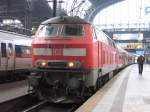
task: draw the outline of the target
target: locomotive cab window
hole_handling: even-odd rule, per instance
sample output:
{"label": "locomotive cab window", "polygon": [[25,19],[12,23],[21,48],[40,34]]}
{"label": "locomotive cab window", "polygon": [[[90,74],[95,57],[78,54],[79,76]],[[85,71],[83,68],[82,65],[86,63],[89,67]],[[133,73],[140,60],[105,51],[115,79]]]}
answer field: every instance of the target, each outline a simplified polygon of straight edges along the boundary
{"label": "locomotive cab window", "polygon": [[57,36],[58,28],[58,26],[56,25],[41,25],[37,34],[39,37],[52,37],[52,38]]}
{"label": "locomotive cab window", "polygon": [[81,25],[71,24],[69,25],[64,25],[62,31],[61,35],[62,33],[62,36],[83,36],[84,35],[83,26]]}

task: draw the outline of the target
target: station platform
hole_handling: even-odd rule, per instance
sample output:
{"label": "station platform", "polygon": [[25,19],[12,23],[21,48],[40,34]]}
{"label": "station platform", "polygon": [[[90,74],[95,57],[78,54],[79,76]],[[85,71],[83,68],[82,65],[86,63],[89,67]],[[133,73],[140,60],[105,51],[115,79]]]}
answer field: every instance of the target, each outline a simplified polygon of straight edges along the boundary
{"label": "station platform", "polygon": [[1,103],[14,99],[18,97],[23,96],[27,94],[28,94],[28,84],[26,80],[22,81],[20,81],[11,83],[3,84],[0,85],[0,103]]}
{"label": "station platform", "polygon": [[107,83],[96,93],[74,112],[150,112],[150,65],[146,65],[146,63],[143,68],[143,74],[141,75],[139,75],[138,70],[138,66],[139,65],[135,64],[127,67],[121,71]]}

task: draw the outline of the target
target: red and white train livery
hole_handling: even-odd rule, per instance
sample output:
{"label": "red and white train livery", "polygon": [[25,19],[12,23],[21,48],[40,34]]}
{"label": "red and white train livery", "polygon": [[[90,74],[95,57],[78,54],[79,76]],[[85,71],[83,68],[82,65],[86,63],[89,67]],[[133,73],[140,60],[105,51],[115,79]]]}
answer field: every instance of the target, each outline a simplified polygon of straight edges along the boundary
{"label": "red and white train livery", "polygon": [[56,17],[43,22],[39,27],[36,34],[33,38],[32,47],[32,62],[36,74],[33,74],[30,78],[30,83],[33,88],[40,96],[48,98],[53,101],[57,101],[65,97],[73,98],[78,97],[85,96],[89,93],[96,90],[101,87],[104,83],[110,79],[117,70],[128,65],[128,53],[120,50],[122,48],[118,48],[112,39],[108,37],[105,33],[95,28],[88,22],[78,17],[63,16],[65,17]]}
{"label": "red and white train livery", "polygon": [[31,70],[32,63],[31,58],[31,38],[27,36],[19,34],[6,31],[0,30],[0,79],[7,79],[9,75],[9,79],[12,75],[12,77],[15,77],[14,74],[29,72],[29,70]]}

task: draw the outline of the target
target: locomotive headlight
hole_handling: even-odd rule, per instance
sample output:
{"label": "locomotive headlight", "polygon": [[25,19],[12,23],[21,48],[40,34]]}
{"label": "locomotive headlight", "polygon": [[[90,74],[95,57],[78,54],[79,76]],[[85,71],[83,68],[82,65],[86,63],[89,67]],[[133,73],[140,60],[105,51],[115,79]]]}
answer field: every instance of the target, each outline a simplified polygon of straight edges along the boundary
{"label": "locomotive headlight", "polygon": [[70,68],[74,68],[75,67],[75,63],[73,62],[68,62],[68,67]]}
{"label": "locomotive headlight", "polygon": [[67,67],[70,68],[80,68],[81,66],[80,62],[78,61],[70,61],[67,63]]}
{"label": "locomotive headlight", "polygon": [[47,66],[47,62],[46,61],[42,61],[41,63],[41,67],[46,67]]}
{"label": "locomotive headlight", "polygon": [[46,60],[40,60],[36,62],[36,67],[47,67],[48,63]]}

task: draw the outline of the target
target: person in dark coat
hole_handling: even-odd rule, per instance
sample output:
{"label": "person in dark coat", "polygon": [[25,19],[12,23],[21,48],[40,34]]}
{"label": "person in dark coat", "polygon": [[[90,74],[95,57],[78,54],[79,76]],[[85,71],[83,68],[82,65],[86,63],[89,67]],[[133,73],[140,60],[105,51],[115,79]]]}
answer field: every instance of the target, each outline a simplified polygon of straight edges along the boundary
{"label": "person in dark coat", "polygon": [[140,55],[137,60],[139,70],[139,74],[143,75],[142,74],[143,70],[143,66],[145,59],[142,55]]}

